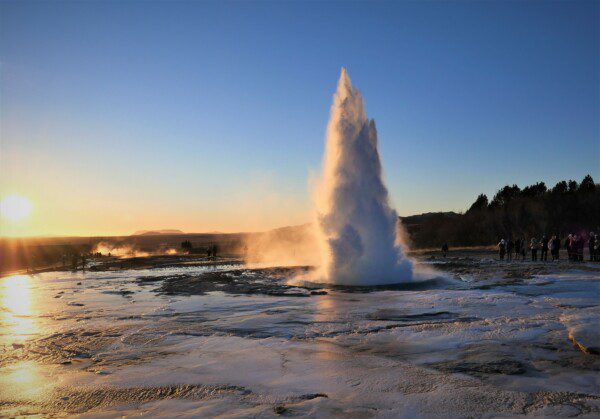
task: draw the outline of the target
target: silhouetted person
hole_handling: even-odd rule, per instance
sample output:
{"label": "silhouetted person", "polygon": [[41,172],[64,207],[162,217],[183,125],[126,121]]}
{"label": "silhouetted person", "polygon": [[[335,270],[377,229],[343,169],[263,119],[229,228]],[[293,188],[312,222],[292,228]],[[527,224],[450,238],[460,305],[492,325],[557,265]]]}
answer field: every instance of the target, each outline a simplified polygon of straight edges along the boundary
{"label": "silhouetted person", "polygon": [[547,259],[549,247],[548,245],[549,241],[546,235],[543,235],[541,242],[541,258],[539,258],[543,261],[547,261]]}
{"label": "silhouetted person", "polygon": [[549,243],[552,259],[552,261],[557,261],[559,260],[560,246],[560,239],[555,235],[551,238],[550,245]]}
{"label": "silhouetted person", "polygon": [[590,261],[594,261],[595,245],[597,239],[594,233],[592,232],[591,231],[588,243],[589,253]]}
{"label": "silhouetted person", "polygon": [[510,237],[507,241],[506,245],[507,249],[507,257],[508,261],[512,261],[512,258],[515,244],[514,243]]}
{"label": "silhouetted person", "polygon": [[572,250],[573,238],[572,234],[569,234],[565,240],[564,245],[565,248],[567,252],[569,262],[573,260],[572,254]]}
{"label": "silhouetted person", "polygon": [[86,264],[86,256],[87,255],[83,254],[82,253],[81,258],[82,269],[85,270]]}
{"label": "silhouetted person", "polygon": [[213,245],[212,249],[213,257],[217,257],[218,247],[216,244],[214,245]]}
{"label": "silhouetted person", "polygon": [[579,239],[577,235],[572,235],[571,238],[570,242],[571,256],[571,260],[573,261],[577,261],[579,260],[578,255]]}
{"label": "silhouetted person", "polygon": [[577,260],[579,261],[583,261],[583,256],[585,245],[585,241],[583,237],[584,236],[578,236],[577,241]]}
{"label": "silhouetted person", "polygon": [[537,252],[540,245],[538,240],[536,238],[532,238],[530,242],[531,258],[532,261],[537,261]]}
{"label": "silhouetted person", "polygon": [[444,243],[441,248],[442,253],[444,258],[446,258],[447,254],[449,250],[448,244],[446,243]]}
{"label": "silhouetted person", "polygon": [[501,239],[498,245],[499,256],[500,260],[504,260],[504,258],[506,251],[506,243],[504,239]]}
{"label": "silhouetted person", "polygon": [[524,261],[526,257],[527,249],[527,243],[525,239],[523,238],[518,238],[516,244],[515,243],[516,252],[516,256],[521,256],[521,260]]}

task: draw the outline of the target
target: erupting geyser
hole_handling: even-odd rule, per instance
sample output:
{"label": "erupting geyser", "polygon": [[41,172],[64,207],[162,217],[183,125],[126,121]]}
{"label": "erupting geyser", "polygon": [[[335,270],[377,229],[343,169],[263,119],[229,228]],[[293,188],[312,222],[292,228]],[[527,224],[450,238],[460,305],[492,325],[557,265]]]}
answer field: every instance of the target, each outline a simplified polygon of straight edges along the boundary
{"label": "erupting geyser", "polygon": [[403,254],[398,232],[399,222],[397,214],[389,205],[388,192],[382,180],[382,168],[377,147],[377,134],[374,121],[366,118],[361,94],[351,84],[345,69],[342,70],[334,98],[327,130],[327,137],[322,176],[317,186],[315,200],[317,218],[316,222],[321,249],[322,261],[320,279],[332,283],[350,285],[368,285],[397,283],[412,280],[412,264]]}

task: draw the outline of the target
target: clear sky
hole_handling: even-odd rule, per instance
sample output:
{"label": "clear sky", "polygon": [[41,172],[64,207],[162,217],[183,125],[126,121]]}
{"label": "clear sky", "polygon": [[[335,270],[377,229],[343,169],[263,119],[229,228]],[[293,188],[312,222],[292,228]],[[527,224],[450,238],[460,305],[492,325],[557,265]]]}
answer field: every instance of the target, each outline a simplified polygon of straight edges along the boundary
{"label": "clear sky", "polygon": [[1,1],[0,8],[1,121],[0,195],[20,194],[31,201],[34,212],[21,222],[2,221],[0,235],[128,234],[139,229],[178,228],[188,232],[257,230],[306,222],[310,219],[309,177],[320,169],[328,111],[342,65],[365,97],[367,114],[377,122],[384,171],[393,202],[400,215],[446,210],[464,211],[481,192],[491,195],[505,183],[524,185],[542,180],[551,185],[562,179],[582,179],[587,172],[600,181],[600,9],[598,1],[462,2],[55,2]]}

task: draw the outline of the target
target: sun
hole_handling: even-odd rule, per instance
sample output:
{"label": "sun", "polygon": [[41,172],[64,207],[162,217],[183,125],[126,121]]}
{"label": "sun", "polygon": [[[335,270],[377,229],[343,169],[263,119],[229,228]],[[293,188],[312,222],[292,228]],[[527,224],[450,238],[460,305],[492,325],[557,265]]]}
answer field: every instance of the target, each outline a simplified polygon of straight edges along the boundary
{"label": "sun", "polygon": [[0,202],[0,215],[1,217],[13,222],[16,222],[26,218],[30,215],[32,208],[30,201],[26,198],[18,195],[10,195],[3,198]]}

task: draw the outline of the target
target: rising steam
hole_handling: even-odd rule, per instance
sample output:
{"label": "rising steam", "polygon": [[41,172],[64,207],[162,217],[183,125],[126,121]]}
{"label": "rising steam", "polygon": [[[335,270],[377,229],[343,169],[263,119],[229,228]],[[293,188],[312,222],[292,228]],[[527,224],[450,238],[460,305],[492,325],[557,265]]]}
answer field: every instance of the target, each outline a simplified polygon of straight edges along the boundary
{"label": "rising steam", "polygon": [[352,85],[346,71],[342,69],[337,90],[334,96],[328,128],[322,175],[315,192],[316,222],[318,240],[321,251],[321,266],[318,279],[331,283],[350,285],[368,285],[397,283],[412,279],[412,263],[404,256],[400,240],[398,215],[389,205],[388,192],[382,180],[382,168],[377,147],[377,134],[374,121],[366,118],[361,95]]}

